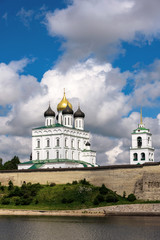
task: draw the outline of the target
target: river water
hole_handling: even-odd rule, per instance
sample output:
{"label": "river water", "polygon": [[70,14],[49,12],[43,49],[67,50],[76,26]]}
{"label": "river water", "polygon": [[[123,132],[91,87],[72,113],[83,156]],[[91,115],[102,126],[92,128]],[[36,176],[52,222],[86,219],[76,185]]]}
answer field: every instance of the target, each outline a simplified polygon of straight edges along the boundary
{"label": "river water", "polygon": [[4,216],[0,218],[0,240],[160,240],[160,217],[146,217],[142,216],[138,217],[133,216],[131,217],[124,216],[118,217],[118,216],[102,218],[76,217],[22,217]]}

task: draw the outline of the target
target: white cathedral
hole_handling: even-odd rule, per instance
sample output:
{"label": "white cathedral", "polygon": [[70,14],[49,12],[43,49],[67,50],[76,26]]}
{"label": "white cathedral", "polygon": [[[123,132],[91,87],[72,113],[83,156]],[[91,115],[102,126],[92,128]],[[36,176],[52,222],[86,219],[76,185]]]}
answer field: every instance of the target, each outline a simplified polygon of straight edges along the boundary
{"label": "white cathedral", "polygon": [[138,128],[133,131],[132,136],[132,146],[130,149],[130,164],[143,164],[147,162],[154,162],[154,149],[152,146],[152,134],[151,134],[149,129],[145,128],[145,126],[142,120],[142,109],[141,111],[141,116],[140,123],[138,126]]}
{"label": "white cathedral", "polygon": [[47,110],[44,114],[45,120],[45,126],[40,127],[32,129],[32,155],[31,160],[26,162],[18,164],[18,169],[35,169],[58,168],[62,168],[85,167],[93,167],[97,166],[96,161],[96,152],[90,149],[90,133],[84,130],[84,122],[85,114],[81,110],[79,105],[77,112],[73,112],[71,103],[67,100],[64,90],[64,95],[57,107],[58,114],[55,119],[55,112],[51,109],[50,104]]}

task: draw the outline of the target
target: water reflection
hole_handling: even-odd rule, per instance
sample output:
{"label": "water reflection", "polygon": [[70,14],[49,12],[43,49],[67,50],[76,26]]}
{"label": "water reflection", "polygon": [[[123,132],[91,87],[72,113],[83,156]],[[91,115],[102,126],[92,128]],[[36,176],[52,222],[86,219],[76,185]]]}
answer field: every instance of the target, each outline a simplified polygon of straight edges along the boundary
{"label": "water reflection", "polygon": [[0,240],[53,240],[160,240],[160,217],[116,217],[96,218],[64,217],[12,217],[0,217]]}

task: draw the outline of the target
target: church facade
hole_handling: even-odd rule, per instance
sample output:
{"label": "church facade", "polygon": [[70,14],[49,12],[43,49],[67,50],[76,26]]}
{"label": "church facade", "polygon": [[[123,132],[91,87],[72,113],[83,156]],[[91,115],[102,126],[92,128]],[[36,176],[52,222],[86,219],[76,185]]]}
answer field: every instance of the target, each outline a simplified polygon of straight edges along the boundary
{"label": "church facade", "polygon": [[130,164],[143,164],[147,162],[154,162],[154,149],[152,146],[152,135],[149,129],[145,128],[145,126],[142,120],[142,110],[141,113],[141,119],[137,129],[134,130],[132,134],[132,146],[130,149]]}
{"label": "church facade", "polygon": [[85,167],[93,167],[97,166],[96,161],[96,151],[91,150],[90,141],[90,133],[84,130],[84,122],[85,114],[80,110],[80,105],[74,114],[71,103],[68,101],[64,91],[64,95],[60,103],[58,104],[57,109],[58,114],[56,116],[55,112],[51,109],[50,104],[44,115],[45,121],[45,125],[41,127],[34,128],[32,131],[32,158],[30,161],[22,163],[18,165],[18,169],[35,169],[42,168],[40,169],[49,168],[62,168]]}

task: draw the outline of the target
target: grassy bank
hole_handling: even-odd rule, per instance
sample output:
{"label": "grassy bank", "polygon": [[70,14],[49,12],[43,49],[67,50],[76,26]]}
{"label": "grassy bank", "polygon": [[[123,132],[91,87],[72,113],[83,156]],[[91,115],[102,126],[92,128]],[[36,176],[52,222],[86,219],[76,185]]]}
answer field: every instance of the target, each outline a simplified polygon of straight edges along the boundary
{"label": "grassy bank", "polygon": [[4,186],[0,186],[0,208],[7,209],[20,209],[43,210],[57,210],[80,209],[107,206],[111,205],[135,203],[147,203],[145,202],[136,200],[133,194],[126,196],[124,191],[123,197],[118,195],[114,192],[107,188],[103,184],[100,188],[92,185],[84,179],[78,182],[74,180],[72,184],[65,184],[57,185],[53,183],[49,185],[42,185],[38,184],[24,183],[21,187],[13,186],[13,184],[10,180],[8,187]]}

